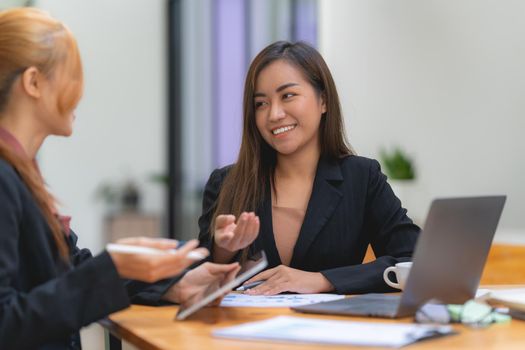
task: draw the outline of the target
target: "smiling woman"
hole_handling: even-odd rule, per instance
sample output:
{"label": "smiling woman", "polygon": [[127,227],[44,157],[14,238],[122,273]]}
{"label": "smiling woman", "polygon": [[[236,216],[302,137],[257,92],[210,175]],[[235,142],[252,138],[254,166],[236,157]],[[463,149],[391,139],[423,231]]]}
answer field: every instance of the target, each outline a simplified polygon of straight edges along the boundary
{"label": "smiling woman", "polygon": [[[419,229],[409,218],[389,186],[376,161],[355,155],[345,138],[339,98],[332,76],[323,58],[315,49],[304,43],[275,42],[262,50],[253,61],[247,74],[244,91],[244,117],[242,141],[237,162],[231,166],[213,171],[206,186],[203,201],[203,213],[199,221],[201,239],[212,252],[214,261],[221,262],[242,259],[247,250],[266,250],[270,268],[246,282],[265,281],[247,292],[251,294],[276,294],[282,292],[315,293],[333,291],[340,293],[357,293],[390,291],[381,276],[385,268],[401,261],[410,260]],[[361,264],[370,243],[378,259],[370,263]]]}
{"label": "smiling woman", "polygon": [[319,127],[322,116],[326,111],[326,106],[323,96],[310,84],[299,70],[286,61],[278,60],[262,70],[257,80],[255,92],[255,115],[257,127],[266,143],[276,150],[279,156],[291,155],[299,151],[312,153],[312,157],[319,157]]}

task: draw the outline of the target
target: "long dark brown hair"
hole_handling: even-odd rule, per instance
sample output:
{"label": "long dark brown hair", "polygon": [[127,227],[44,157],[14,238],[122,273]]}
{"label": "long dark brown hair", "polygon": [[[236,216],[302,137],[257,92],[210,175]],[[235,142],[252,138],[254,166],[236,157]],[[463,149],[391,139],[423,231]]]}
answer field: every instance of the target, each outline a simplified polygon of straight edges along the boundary
{"label": "long dark brown hair", "polygon": [[[58,67],[62,65],[69,74],[67,80],[62,81],[61,93],[58,99],[58,110],[60,114],[65,114],[76,106],[82,93],[83,83],[81,62],[76,42],[69,29],[43,11],[33,8],[18,8],[0,12],[0,114],[4,111],[8,106],[13,85],[28,67],[35,67],[48,78],[52,78]],[[56,204],[52,195],[46,190],[44,182],[32,159],[16,153],[6,144],[0,141],[0,157],[13,166],[31,192],[42,212],[50,228],[60,256],[67,260],[68,252],[68,247],[64,238],[63,228],[56,215]]]}
{"label": "long dark brown hair", "polygon": [[259,53],[252,62],[247,73],[244,90],[243,105],[243,132],[239,155],[237,161],[230,170],[223,183],[217,202],[210,229],[213,235],[216,216],[222,214],[232,214],[238,217],[243,211],[256,211],[266,194],[269,182],[273,180],[277,157],[276,151],[265,142],[256,125],[254,95],[256,82],[261,71],[273,62],[283,60],[299,69],[318,94],[325,99],[326,110],[319,126],[321,158],[336,159],[349,155],[354,154],[346,139],[339,98],[334,81],[327,65],[317,50],[303,42],[292,43],[284,41],[279,41],[268,46]]}

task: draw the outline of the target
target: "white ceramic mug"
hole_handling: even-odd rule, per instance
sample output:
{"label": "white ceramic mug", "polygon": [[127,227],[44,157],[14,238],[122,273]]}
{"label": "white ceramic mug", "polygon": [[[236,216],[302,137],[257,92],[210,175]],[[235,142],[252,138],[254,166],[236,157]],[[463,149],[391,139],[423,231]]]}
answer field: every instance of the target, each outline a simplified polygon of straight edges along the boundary
{"label": "white ceramic mug", "polygon": [[[390,286],[394,288],[400,289],[404,289],[406,281],[410,271],[411,265],[412,267],[412,262],[402,262],[397,264],[394,266],[390,266],[384,270],[383,277],[386,283]],[[389,272],[394,272],[396,276],[398,283],[396,283],[389,279]]]}

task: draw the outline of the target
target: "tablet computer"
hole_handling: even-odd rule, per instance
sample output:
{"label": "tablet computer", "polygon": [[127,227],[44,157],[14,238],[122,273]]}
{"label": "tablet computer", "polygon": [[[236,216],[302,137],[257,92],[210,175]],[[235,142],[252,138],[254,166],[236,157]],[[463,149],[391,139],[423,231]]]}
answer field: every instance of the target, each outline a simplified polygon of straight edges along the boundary
{"label": "tablet computer", "polygon": [[192,314],[210,303],[219,297],[228,292],[264,269],[268,264],[268,262],[264,251],[261,251],[249,257],[241,266],[241,270],[233,280],[225,284],[221,287],[210,291],[197,300],[191,300],[189,303],[181,304],[175,318],[178,320],[183,320]]}

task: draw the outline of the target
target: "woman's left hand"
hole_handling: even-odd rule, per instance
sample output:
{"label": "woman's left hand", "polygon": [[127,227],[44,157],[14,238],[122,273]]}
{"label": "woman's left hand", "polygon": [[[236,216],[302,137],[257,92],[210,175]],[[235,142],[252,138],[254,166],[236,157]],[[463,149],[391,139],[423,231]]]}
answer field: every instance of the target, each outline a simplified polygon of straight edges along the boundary
{"label": "woman's left hand", "polygon": [[[174,285],[164,294],[163,299],[172,302],[182,304],[191,304],[224,285],[234,279],[240,268],[239,263],[225,264],[218,264],[207,262],[200,265],[186,273],[181,280]],[[221,296],[211,304],[218,304],[222,298]]]}
{"label": "woman's left hand", "polygon": [[251,295],[273,295],[285,292],[292,292],[305,294],[308,293],[319,293],[333,291],[334,287],[321,273],[309,272],[296,269],[284,265],[280,265],[276,267],[262,272],[248,280],[243,284],[259,281],[265,281],[256,287],[247,290],[245,293]]}

